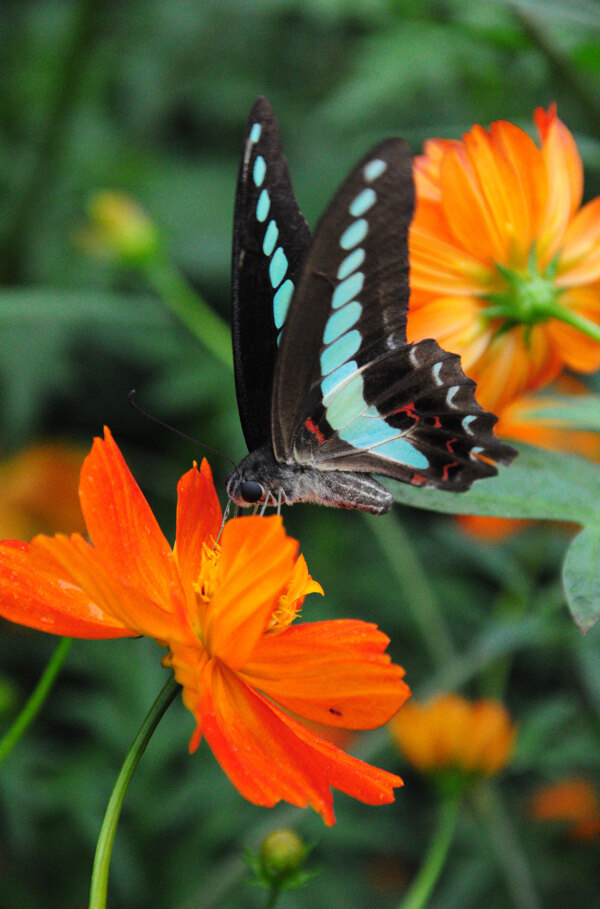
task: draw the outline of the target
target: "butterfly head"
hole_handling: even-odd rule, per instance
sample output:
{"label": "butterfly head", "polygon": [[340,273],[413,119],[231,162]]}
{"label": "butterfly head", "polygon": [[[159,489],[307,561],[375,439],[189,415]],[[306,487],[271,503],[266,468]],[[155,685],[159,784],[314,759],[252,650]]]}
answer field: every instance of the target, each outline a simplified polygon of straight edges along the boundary
{"label": "butterfly head", "polygon": [[227,494],[230,499],[242,507],[265,503],[276,506],[279,501],[290,505],[295,499],[291,486],[294,471],[285,465],[277,462],[269,448],[263,447],[249,454],[227,478]]}

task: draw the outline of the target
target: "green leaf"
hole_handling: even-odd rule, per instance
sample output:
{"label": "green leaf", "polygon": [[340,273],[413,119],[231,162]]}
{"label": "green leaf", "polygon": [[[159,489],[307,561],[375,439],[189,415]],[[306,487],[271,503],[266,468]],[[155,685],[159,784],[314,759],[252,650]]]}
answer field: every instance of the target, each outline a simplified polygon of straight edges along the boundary
{"label": "green leaf", "polygon": [[563,581],[567,595],[569,607],[578,626],[585,633],[592,627],[600,615],[600,523],[595,523],[579,533],[568,550],[563,569]]}
{"label": "green leaf", "polygon": [[478,482],[468,492],[461,494],[411,487],[407,485],[394,489],[395,500],[405,505],[452,514],[470,514],[511,518],[575,522],[586,528],[575,539],[567,553],[563,575],[564,586],[568,604],[577,624],[584,632],[588,631],[600,616],[600,465],[574,455],[524,447],[511,467],[500,467],[498,476]]}
{"label": "green leaf", "polygon": [[413,507],[453,514],[464,514],[545,520],[570,521],[584,525],[600,518],[600,466],[582,458],[569,454],[522,447],[516,461],[509,467],[499,467],[499,476],[479,481],[467,493],[456,493],[425,489],[396,484],[393,490],[396,501]]}
{"label": "green leaf", "polygon": [[540,401],[540,406],[537,410],[534,403],[529,411],[528,409],[527,417],[538,421],[546,426],[581,430],[600,431],[600,395],[579,395],[577,396],[555,396],[550,399],[545,398]]}

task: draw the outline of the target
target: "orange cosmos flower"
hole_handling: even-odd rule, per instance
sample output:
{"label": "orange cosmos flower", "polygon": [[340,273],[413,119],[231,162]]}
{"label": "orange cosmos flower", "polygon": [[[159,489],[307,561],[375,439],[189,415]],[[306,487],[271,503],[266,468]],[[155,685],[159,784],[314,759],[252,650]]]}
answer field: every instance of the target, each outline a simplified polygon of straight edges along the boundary
{"label": "orange cosmos flower", "polygon": [[235,518],[225,525],[219,544],[215,543],[221,524],[221,511],[207,463],[186,473],[179,482],[175,548],[170,547],[108,430],[104,440],[96,439],[81,471],[80,499],[92,545],[79,535],[36,536],[31,544],[7,540],[0,544],[0,614],[12,621],[57,634],[86,638],[111,638],[132,635],[148,635],[169,650],[163,664],[172,667],[197,725],[189,749],[196,749],[203,735],[235,787],[253,803],[270,807],[282,799],[299,806],[311,805],[329,825],[334,823],[331,786],[372,805],[393,801],[393,787],[403,784],[400,778],[354,759],[309,730],[287,712],[335,727],[370,730],[388,721],[410,694],[401,669],[384,653],[389,640],[372,624],[347,619],[291,626],[307,593],[322,590],[310,576],[295,541],[286,536],[280,516]]}
{"label": "orange cosmos flower", "polygon": [[600,367],[600,344],[578,329],[583,317],[595,330],[600,320],[600,196],[580,209],[583,185],[582,165],[573,137],[557,116],[554,104],[547,112],[538,107],[533,116],[540,135],[540,148],[524,131],[504,120],[493,123],[489,132],[477,125],[459,141],[430,140],[414,166],[417,197],[416,213],[410,229],[411,298],[407,332],[411,341],[433,336],[443,347],[460,354],[465,372],[478,383],[477,399],[482,406],[496,412],[524,393],[547,385],[565,366],[585,374]]}
{"label": "orange cosmos flower", "polygon": [[462,777],[489,777],[500,771],[507,763],[512,753],[516,731],[505,708],[499,703],[488,700],[482,700],[472,703],[456,694],[448,694],[440,696],[426,704],[410,703],[390,723],[390,731],[394,741],[409,761],[421,772],[441,778],[449,772],[454,775],[458,773]]}
{"label": "orange cosmos flower", "polygon": [[27,447],[0,464],[0,536],[27,537],[41,531],[48,532],[70,529],[85,532],[85,527],[77,494],[77,480],[85,454],[83,450],[75,446],[59,442],[45,441]]}
{"label": "orange cosmos flower", "polygon": [[532,800],[531,809],[533,816],[539,821],[564,821],[567,825],[567,833],[574,840],[595,840],[600,834],[600,811],[597,795],[589,781],[581,778],[572,778],[541,788]]}

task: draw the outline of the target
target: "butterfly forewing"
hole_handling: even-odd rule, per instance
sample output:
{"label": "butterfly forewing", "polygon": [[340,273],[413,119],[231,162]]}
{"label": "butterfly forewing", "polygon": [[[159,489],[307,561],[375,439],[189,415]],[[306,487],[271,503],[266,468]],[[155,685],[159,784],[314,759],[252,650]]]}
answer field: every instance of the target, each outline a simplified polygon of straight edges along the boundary
{"label": "butterfly forewing", "polygon": [[497,440],[492,431],[496,419],[476,404],[474,383],[463,374],[458,357],[441,349],[433,339],[409,346],[406,342],[406,318],[409,296],[407,235],[413,209],[412,162],[404,141],[394,138],[375,147],[352,172],[334,198],[318,226],[298,282],[282,336],[273,389],[272,438],[276,460],[323,469],[385,474],[402,481],[460,491],[468,488],[474,480],[497,472],[486,458],[509,462],[515,451]]}
{"label": "butterfly forewing", "polygon": [[293,297],[277,360],[273,393],[272,427],[275,456],[281,460],[290,460],[298,433],[334,384],[354,374],[383,351],[405,345],[408,292],[407,232],[414,206],[411,155],[405,142],[397,138],[383,141],[359,162],[336,194],[317,227]]}
{"label": "butterfly forewing", "polygon": [[251,110],[245,136],[235,202],[232,265],[232,327],[236,388],[242,429],[250,451],[269,442],[271,433],[271,392],[279,339],[301,264],[310,243],[310,231],[295,199],[287,164],[283,156],[278,123],[267,100],[259,97]]}

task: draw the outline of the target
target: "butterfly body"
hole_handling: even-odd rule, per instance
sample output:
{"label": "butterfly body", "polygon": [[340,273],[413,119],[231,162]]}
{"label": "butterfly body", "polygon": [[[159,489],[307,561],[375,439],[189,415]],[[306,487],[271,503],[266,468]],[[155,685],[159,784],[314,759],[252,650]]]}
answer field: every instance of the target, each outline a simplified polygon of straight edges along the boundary
{"label": "butterfly body", "polygon": [[368,474],[319,469],[294,462],[287,464],[276,461],[270,446],[265,446],[250,453],[229,476],[227,484],[227,493],[230,499],[243,505],[259,502],[274,506],[299,502],[310,502],[337,507],[362,510],[376,514],[383,514],[390,510],[393,503],[393,495]]}
{"label": "butterfly body", "polygon": [[307,501],[380,513],[390,509],[393,497],[371,474],[388,476],[415,485],[461,491],[469,488],[474,480],[497,473],[492,460],[508,463],[516,453],[492,433],[496,418],[476,404],[474,383],[463,374],[458,356],[445,351],[432,339],[409,345],[406,336],[409,284],[407,233],[414,207],[412,160],[406,144],[399,137],[379,143],[351,171],[321,218],[313,237],[296,203],[275,117],[265,98],[258,98],[250,114],[239,173],[234,220],[233,269],[233,337],[237,395],[243,430],[250,453],[227,480],[228,495],[239,504]]}

